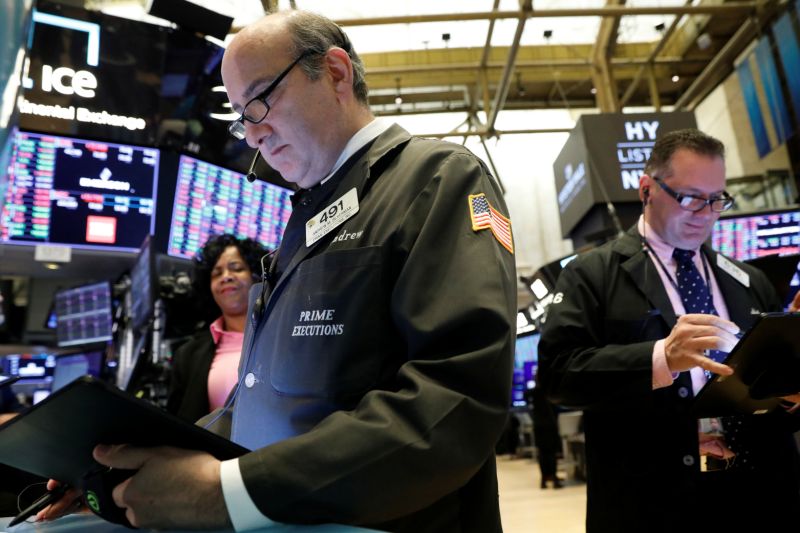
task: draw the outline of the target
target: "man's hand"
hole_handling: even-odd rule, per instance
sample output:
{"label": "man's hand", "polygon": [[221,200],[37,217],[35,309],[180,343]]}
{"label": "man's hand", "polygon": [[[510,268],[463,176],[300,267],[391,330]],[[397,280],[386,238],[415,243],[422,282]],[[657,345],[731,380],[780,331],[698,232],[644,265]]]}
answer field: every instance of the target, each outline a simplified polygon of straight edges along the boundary
{"label": "man's hand", "polygon": [[738,341],[736,335],[740,330],[736,324],[714,315],[702,314],[687,314],[680,317],[664,344],[667,363],[671,372],[681,372],[697,367],[725,376],[733,374],[733,368],[714,361],[705,354],[707,350],[717,350],[729,352]]}
{"label": "man's hand", "polygon": [[112,494],[116,505],[126,509],[126,517],[135,527],[165,529],[219,529],[231,526],[223,496],[220,478],[220,461],[206,453],[169,447],[141,448],[125,445],[97,445],[93,451],[94,458],[101,464],[115,468],[137,470],[135,475],[115,487]]}
{"label": "man's hand", "polygon": [[789,306],[788,310],[791,312],[797,312],[800,308],[800,291],[798,291],[795,295],[792,301]]}
{"label": "man's hand", "polygon": [[[82,491],[74,487],[68,489],[60,499],[37,513],[36,517],[36,521],[48,521],[56,519],[73,512],[89,512],[88,508],[82,506]],[[48,491],[52,491],[61,484],[59,482],[50,478],[47,483],[46,487]]]}
{"label": "man's hand", "polygon": [[12,419],[18,415],[18,413],[8,412],[10,413],[0,413],[0,424],[2,424]]}

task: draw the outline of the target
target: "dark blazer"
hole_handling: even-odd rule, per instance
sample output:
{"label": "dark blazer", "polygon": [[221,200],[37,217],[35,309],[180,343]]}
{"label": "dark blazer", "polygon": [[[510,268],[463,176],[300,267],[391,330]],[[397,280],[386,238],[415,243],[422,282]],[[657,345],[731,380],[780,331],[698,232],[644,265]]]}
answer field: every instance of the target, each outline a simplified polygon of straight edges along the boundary
{"label": "dark blazer", "polygon": [[193,335],[191,339],[179,347],[174,354],[171,372],[170,385],[167,406],[168,411],[190,421],[194,422],[210,412],[208,397],[208,374],[217,349],[209,328],[205,327]]}
{"label": "dark blazer", "polygon": [[[739,468],[713,473],[700,473],[699,465],[697,421],[688,410],[694,398],[689,373],[681,373],[672,386],[652,391],[652,354],[655,341],[667,337],[677,318],[654,265],[643,251],[640,236],[634,226],[625,236],[576,258],[560,275],[540,343],[540,383],[554,402],[584,411],[587,461],[587,532],[687,531],[687,525],[698,526],[707,517],[709,527],[718,526],[721,515],[738,527],[750,520],[759,526],[778,517],[797,520],[800,507],[796,447],[791,433],[799,428],[798,417],[782,412],[747,418],[747,426],[739,435],[752,451],[749,464],[736,464]],[[732,261],[750,276],[749,289],[717,266],[717,254],[706,246],[702,248],[726,301],[731,320],[745,330],[760,312],[779,310],[780,304],[773,288],[763,273],[748,265]]]}
{"label": "dark blazer", "polygon": [[[497,533],[501,532],[494,448],[507,420],[516,320],[516,278],[514,257],[488,229],[474,229],[470,214],[471,196],[483,194],[495,210],[508,215],[501,191],[483,163],[460,145],[416,138],[394,125],[350,159],[330,180],[296,203],[277,255],[287,254],[261,314],[247,321],[240,372],[243,378],[233,409],[233,439],[254,451],[238,459],[244,483],[259,510],[274,520],[293,523],[334,522],[369,526],[382,531],[417,533]],[[334,204],[349,191],[358,196],[358,212],[316,242],[306,247],[306,221]],[[331,187],[330,199],[317,208],[316,194],[326,195]]]}

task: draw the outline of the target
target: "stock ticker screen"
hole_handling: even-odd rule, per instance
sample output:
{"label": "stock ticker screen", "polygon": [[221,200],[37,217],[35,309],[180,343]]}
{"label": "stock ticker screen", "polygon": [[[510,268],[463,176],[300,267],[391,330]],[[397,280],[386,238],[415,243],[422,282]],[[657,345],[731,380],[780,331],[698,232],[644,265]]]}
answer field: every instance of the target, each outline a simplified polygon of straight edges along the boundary
{"label": "stock ticker screen", "polygon": [[182,154],[179,164],[167,253],[172,256],[191,259],[211,235],[231,233],[239,237],[249,237],[274,250],[279,243],[291,212],[290,190],[260,181],[248,182],[243,174]]}
{"label": "stock ticker screen", "polygon": [[57,337],[58,345],[62,347],[108,341],[112,340],[112,297],[110,284],[106,281],[55,292],[54,300],[57,325]]}
{"label": "stock ticker screen", "polygon": [[713,249],[738,260],[744,261],[770,255],[786,255],[800,253],[800,210],[733,216],[719,219],[714,226],[711,238]]}
{"label": "stock ticker screen", "polygon": [[14,244],[57,244],[82,248],[136,251],[145,237],[154,230],[159,153],[156,149],[24,132],[18,132],[13,148],[6,191],[0,219],[0,242]]}

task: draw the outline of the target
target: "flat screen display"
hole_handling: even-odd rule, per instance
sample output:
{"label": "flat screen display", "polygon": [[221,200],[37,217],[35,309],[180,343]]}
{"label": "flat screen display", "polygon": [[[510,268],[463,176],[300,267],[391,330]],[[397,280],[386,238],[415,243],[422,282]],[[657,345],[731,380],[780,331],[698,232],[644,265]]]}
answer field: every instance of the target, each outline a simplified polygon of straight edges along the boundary
{"label": "flat screen display", "polygon": [[148,236],[142,244],[138,255],[130,272],[131,286],[130,290],[131,298],[131,325],[134,330],[139,330],[148,324],[153,313],[155,301],[155,259],[151,245],[152,239]]}
{"label": "flat screen display", "polygon": [[0,242],[25,245],[54,244],[90,249],[136,251],[146,235],[153,231],[160,152],[156,149],[19,131],[13,150],[5,201],[0,214]]}
{"label": "flat screen display", "polygon": [[512,407],[522,407],[526,406],[525,392],[535,386],[535,379],[538,362],[538,345],[540,337],[539,332],[517,337],[516,341],[514,363],[512,390]]}
{"label": "flat screen display", "polygon": [[2,374],[19,377],[19,384],[25,384],[34,386],[36,388],[49,388],[52,381],[55,365],[55,356],[51,354],[40,353],[38,354],[15,354],[7,355],[2,358]]}
{"label": "flat screen display", "polygon": [[181,155],[179,163],[167,252],[172,256],[191,259],[210,236],[225,233],[256,240],[268,248],[275,249],[279,243],[291,212],[290,190],[262,181],[248,182],[243,174],[189,156]]}
{"label": "flat screen display", "polygon": [[711,239],[712,247],[719,252],[739,260],[744,261],[770,255],[784,255],[800,253],[800,210],[789,210],[785,211],[726,216],[718,220],[713,229]]}
{"label": "flat screen display", "polygon": [[51,388],[51,392],[55,392],[73,381],[85,375],[91,375],[97,377],[101,376],[104,357],[103,351],[94,351],[92,352],[70,354],[58,356],[55,363]]}
{"label": "flat screen display", "polygon": [[58,345],[62,347],[96,343],[112,340],[112,298],[110,284],[105,282],[82,286],[57,292],[55,298],[56,333]]}

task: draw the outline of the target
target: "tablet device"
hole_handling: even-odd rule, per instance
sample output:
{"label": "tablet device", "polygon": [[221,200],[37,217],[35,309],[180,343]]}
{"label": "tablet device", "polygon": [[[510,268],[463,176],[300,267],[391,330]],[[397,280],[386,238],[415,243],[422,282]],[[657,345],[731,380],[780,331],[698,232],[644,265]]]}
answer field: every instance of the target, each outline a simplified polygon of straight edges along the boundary
{"label": "tablet device", "polygon": [[1,387],[12,384],[20,379],[19,376],[12,376],[0,374],[0,387]]}
{"label": "tablet device", "polygon": [[779,397],[800,393],[800,313],[766,313],[759,316],[753,325],[744,335],[723,362],[734,369],[734,374],[730,376],[714,375],[698,393],[692,406],[692,413],[700,418],[744,414],[762,414],[772,411],[780,404]]}
{"label": "tablet device", "polygon": [[244,455],[248,450],[224,438],[168,413],[109,384],[91,376],[84,376],[72,382],[28,410],[0,426],[0,462],[46,478],[51,478],[79,486],[87,473],[96,470],[97,464],[91,456],[95,444],[116,444],[127,443],[142,446],[168,445],[208,452],[222,461]]}

